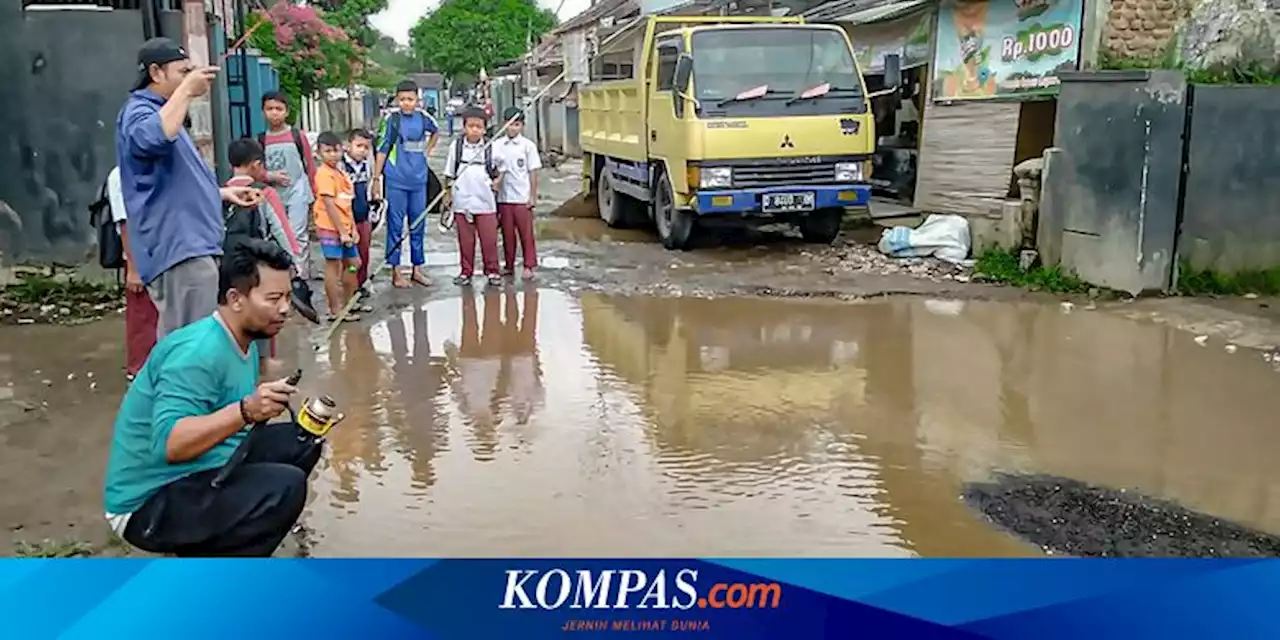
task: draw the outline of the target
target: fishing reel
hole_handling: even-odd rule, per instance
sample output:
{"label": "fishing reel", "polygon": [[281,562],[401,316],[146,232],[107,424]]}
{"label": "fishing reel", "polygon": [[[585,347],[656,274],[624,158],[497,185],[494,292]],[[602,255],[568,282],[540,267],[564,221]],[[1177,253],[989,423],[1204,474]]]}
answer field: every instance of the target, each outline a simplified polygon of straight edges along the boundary
{"label": "fishing reel", "polygon": [[[336,402],[329,396],[324,395],[311,399],[304,399],[301,409],[296,412],[291,406],[287,408],[291,422],[299,427],[298,440],[308,440],[317,447],[332,428],[345,419],[345,415],[337,410]],[[234,471],[243,463],[252,448],[256,436],[267,423],[261,422],[254,425],[226,463],[210,483],[213,488],[221,488]],[[300,369],[287,379],[288,385],[296,387],[303,375]]]}

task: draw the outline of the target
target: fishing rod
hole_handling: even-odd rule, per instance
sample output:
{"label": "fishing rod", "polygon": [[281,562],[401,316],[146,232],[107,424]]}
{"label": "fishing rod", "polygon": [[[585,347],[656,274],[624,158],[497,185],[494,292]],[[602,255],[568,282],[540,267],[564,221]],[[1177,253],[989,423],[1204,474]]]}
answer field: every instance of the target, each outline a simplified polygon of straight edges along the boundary
{"label": "fishing rod", "polygon": [[[346,317],[359,303],[359,296],[351,296],[347,303],[326,329],[323,339],[313,347],[318,351],[322,345],[330,342],[338,326],[344,322]],[[542,97],[566,75],[567,71],[563,70],[521,107],[518,113],[502,124],[504,128],[522,118],[530,105],[534,104]],[[604,47],[633,28],[648,16],[642,14],[627,23],[600,43],[599,47]],[[411,229],[424,221],[431,211],[445,196],[444,188],[412,222],[409,227]],[[369,274],[381,272],[386,266],[388,260],[384,257],[376,268],[370,269]],[[487,140],[484,149],[487,150],[497,139]],[[596,54],[598,56],[612,51],[603,51]],[[406,232],[406,240],[410,236]],[[447,214],[441,211],[442,216]]]}

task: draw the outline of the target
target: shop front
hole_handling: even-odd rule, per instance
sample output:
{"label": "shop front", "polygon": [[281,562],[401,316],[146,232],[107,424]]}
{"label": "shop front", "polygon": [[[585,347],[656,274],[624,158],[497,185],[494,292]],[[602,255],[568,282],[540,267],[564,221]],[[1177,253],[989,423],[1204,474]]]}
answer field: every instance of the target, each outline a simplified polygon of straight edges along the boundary
{"label": "shop front", "polygon": [[938,7],[920,143],[918,176],[914,193],[914,208],[925,211],[997,217],[1005,200],[1017,196],[1013,167],[1024,160],[1040,156],[1052,143],[1060,72],[1079,68],[1084,0],[943,0]]}

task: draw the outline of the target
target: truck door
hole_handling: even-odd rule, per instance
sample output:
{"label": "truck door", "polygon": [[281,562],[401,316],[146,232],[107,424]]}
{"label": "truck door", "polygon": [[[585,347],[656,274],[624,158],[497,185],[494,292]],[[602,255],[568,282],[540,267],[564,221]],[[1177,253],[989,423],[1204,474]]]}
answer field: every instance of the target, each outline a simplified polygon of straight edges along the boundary
{"label": "truck door", "polygon": [[680,123],[675,114],[674,79],[678,60],[684,48],[681,36],[670,36],[658,39],[655,43],[655,55],[651,56],[649,76],[652,80],[649,85],[648,134],[649,158],[670,160],[670,170],[677,173],[672,176],[674,186],[684,183],[683,176],[685,155],[682,148],[684,141],[678,136]]}

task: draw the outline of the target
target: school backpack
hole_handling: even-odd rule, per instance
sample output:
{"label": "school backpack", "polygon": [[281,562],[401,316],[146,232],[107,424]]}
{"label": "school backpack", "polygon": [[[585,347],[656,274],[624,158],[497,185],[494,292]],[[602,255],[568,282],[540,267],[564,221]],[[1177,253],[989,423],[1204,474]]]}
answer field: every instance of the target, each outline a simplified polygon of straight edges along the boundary
{"label": "school backpack", "polygon": [[99,262],[104,269],[121,269],[125,267],[125,254],[122,239],[115,221],[108,193],[108,187],[110,176],[101,185],[99,198],[88,206],[91,227],[95,228],[98,242]]}
{"label": "school backpack", "polygon": [[[226,229],[224,241],[224,248],[229,247],[233,241],[244,238],[259,239],[269,239],[266,221],[259,205],[251,207],[243,207],[236,205],[228,205],[224,211],[224,220]],[[255,183],[249,186],[259,189],[267,188],[265,184]]]}
{"label": "school backpack", "polygon": [[[464,165],[476,165],[481,164],[476,162],[463,162],[463,152],[464,140],[460,138],[454,142],[454,178],[456,179],[461,172]],[[493,161],[492,152],[492,146],[487,139],[482,140],[484,153],[483,164],[487,173],[491,179],[497,178],[499,172]]]}
{"label": "school backpack", "polygon": [[[305,150],[306,146],[303,140],[302,134],[297,127],[291,127],[292,137],[300,159],[305,165],[312,158],[308,158]],[[265,152],[266,146],[266,132],[258,133],[257,140],[259,144]]]}

